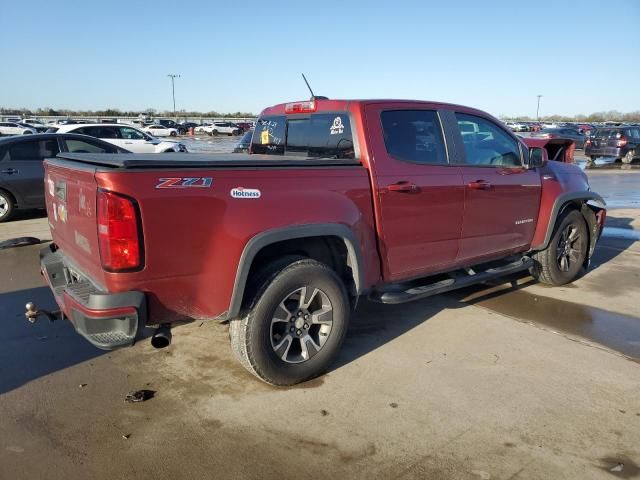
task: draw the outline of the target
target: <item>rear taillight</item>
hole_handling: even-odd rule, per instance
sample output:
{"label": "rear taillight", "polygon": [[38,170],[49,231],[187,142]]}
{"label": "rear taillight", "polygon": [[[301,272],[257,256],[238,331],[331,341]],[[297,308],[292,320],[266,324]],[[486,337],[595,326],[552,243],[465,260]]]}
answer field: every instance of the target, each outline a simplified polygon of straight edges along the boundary
{"label": "rear taillight", "polygon": [[626,137],[622,135],[617,139],[617,144],[616,142],[617,147],[623,147],[627,145],[628,141]]}
{"label": "rear taillight", "polygon": [[588,137],[585,141],[585,146],[590,145],[591,143],[591,139],[589,138]]}
{"label": "rear taillight", "polygon": [[108,271],[118,271],[139,269],[142,265],[142,249],[140,239],[139,220],[136,206],[131,199],[108,191],[99,191],[97,202],[98,235],[101,259],[103,268]]}

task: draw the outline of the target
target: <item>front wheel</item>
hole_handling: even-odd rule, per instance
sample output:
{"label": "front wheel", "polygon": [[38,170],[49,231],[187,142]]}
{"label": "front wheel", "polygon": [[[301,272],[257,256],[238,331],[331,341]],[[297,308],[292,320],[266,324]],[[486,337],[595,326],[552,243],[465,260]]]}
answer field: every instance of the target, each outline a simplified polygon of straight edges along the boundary
{"label": "front wheel", "polygon": [[248,371],[267,383],[282,386],[293,385],[313,378],[325,372],[334,360],[343,342],[347,330],[350,313],[350,304],[344,284],[334,271],[324,264],[311,259],[291,260],[285,264],[272,264],[261,277],[256,293],[249,305],[249,312],[244,318],[231,321],[230,328],[231,345],[236,357]]}
{"label": "front wheel", "polygon": [[177,135],[178,134],[174,131],[171,131],[170,134],[171,137],[176,137]]}
{"label": "front wheel", "polygon": [[541,282],[556,286],[567,284],[575,280],[583,268],[587,255],[589,242],[586,223],[581,213],[576,210],[567,210],[558,220],[552,237],[546,249],[537,252],[532,255],[534,265],[530,273]]}

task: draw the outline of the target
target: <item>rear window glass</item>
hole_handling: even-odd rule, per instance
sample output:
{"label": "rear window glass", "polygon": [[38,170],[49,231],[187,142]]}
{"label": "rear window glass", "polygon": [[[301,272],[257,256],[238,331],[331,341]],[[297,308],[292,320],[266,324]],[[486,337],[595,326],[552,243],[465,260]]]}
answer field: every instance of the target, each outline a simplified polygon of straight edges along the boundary
{"label": "rear window glass", "polygon": [[[381,117],[385,146],[388,153],[398,159],[421,164],[447,164],[447,158],[439,120],[435,111],[425,110],[395,110],[382,112]],[[467,121],[462,127],[470,132],[474,132],[474,125]]]}
{"label": "rear window glass", "polygon": [[252,142],[252,153],[284,155],[301,155],[310,157],[350,159],[355,157],[352,133],[349,117],[346,113],[319,113],[304,117],[298,117],[288,118],[284,116],[274,116],[264,117],[258,120]]}
{"label": "rear window glass", "polygon": [[626,132],[629,137],[636,139],[640,139],[640,127],[636,128],[628,128]]}

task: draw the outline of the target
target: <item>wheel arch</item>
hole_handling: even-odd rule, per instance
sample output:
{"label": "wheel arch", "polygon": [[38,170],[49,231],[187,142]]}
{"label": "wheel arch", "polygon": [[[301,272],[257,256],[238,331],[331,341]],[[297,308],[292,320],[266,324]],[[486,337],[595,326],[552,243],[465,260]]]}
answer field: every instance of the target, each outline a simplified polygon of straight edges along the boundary
{"label": "wheel arch", "polygon": [[21,201],[21,199],[10,189],[2,185],[0,185],[0,191],[1,191],[5,193],[13,200],[13,204],[15,208],[19,208]]}
{"label": "wheel arch", "polygon": [[558,196],[554,202],[547,225],[544,239],[542,243],[530,246],[532,251],[542,250],[547,247],[556,228],[557,220],[568,208],[572,208],[581,212],[587,224],[590,240],[590,246],[588,258],[590,258],[595,248],[595,244],[599,236],[597,217],[598,211],[606,209],[606,203],[602,197],[594,192],[587,191],[583,192],[569,192]]}
{"label": "wheel arch", "polygon": [[[354,232],[344,224],[314,224],[312,225],[300,225],[271,230],[258,234],[250,239],[243,250],[238,266],[228,312],[221,318],[225,320],[236,318],[242,310],[247,284],[252,274],[263,265],[274,258],[287,254],[302,253],[309,257],[324,261],[334,268],[338,266],[344,270],[336,272],[346,280],[350,280],[351,285],[346,285],[352,296],[358,296],[363,290],[364,272],[362,254]],[[341,250],[345,257],[346,264],[341,264]],[[337,252],[331,248],[337,246]]]}

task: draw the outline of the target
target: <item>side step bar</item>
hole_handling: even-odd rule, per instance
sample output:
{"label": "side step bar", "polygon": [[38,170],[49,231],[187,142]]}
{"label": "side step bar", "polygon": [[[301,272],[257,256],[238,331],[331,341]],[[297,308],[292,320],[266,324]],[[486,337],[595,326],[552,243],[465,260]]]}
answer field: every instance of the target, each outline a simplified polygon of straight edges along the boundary
{"label": "side step bar", "polygon": [[373,291],[370,296],[371,300],[387,304],[398,304],[416,300],[439,294],[468,286],[528,269],[533,265],[532,259],[526,255],[516,261],[506,264],[486,269],[487,270],[475,272],[471,269],[467,269],[467,273],[463,274],[456,274],[451,278],[415,286],[402,291],[394,290]]}

